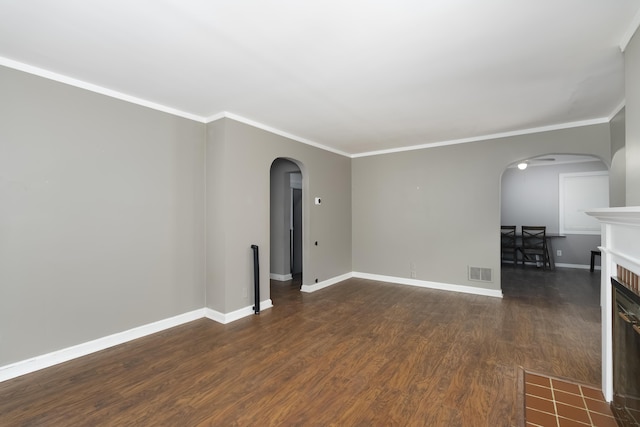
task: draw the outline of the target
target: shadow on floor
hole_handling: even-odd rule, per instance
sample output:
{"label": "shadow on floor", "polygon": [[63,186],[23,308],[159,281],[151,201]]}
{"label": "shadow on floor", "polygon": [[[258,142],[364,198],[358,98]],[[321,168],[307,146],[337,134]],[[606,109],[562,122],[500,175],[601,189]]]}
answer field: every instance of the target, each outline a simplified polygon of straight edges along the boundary
{"label": "shadow on floor", "polygon": [[502,264],[501,281],[504,298],[516,299],[524,301],[531,300],[544,300],[547,305],[562,305],[567,304],[600,307],[600,271],[592,273],[585,269],[557,268],[553,270],[546,270],[530,266],[519,266],[515,267],[510,264]]}

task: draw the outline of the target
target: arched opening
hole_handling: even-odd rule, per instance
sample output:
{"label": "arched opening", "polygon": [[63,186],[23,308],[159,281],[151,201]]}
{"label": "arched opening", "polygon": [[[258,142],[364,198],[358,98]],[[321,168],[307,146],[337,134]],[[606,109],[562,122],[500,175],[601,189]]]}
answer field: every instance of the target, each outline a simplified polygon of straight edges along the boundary
{"label": "arched opening", "polygon": [[272,163],[270,173],[270,269],[271,297],[276,305],[280,291],[289,290],[294,287],[299,290],[302,284],[303,264],[303,214],[303,176],[301,163],[293,159],[283,158],[277,158]]}
{"label": "arched opening", "polygon": [[[587,222],[592,219],[585,215],[583,219],[576,207],[581,203],[589,204],[581,208],[609,207],[608,166],[598,157],[587,155],[547,154],[517,161],[508,166],[502,174],[500,198],[500,222],[502,226],[516,226],[516,234],[521,235],[522,226],[545,226],[546,230],[550,262],[545,265],[539,262],[539,258],[523,256],[520,239],[516,244],[520,249],[514,251],[501,249],[501,280],[503,292],[507,291],[514,282],[520,280],[524,272],[537,271],[562,269],[590,270],[591,251],[597,249],[601,242],[600,227],[596,220],[594,225]],[[596,261],[595,270],[599,269],[599,257]],[[594,202],[601,206],[593,206]]]}

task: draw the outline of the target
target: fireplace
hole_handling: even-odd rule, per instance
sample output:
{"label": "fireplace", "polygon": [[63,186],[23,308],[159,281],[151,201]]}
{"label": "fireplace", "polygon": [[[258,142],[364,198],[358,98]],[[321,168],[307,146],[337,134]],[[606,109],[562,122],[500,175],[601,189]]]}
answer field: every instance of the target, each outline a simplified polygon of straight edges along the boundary
{"label": "fireplace", "polygon": [[620,426],[636,426],[640,424],[640,296],[638,292],[638,276],[622,267],[617,266],[617,276],[611,278],[612,290],[612,308],[613,380],[613,399],[611,407]]}
{"label": "fireplace", "polygon": [[[637,278],[640,273],[640,206],[617,208],[595,209],[585,213],[598,219],[602,225],[602,237],[600,249],[602,255],[601,266],[602,378],[602,389],[605,399],[621,412],[632,410],[640,387],[639,368],[629,362],[637,363],[640,356],[638,340],[636,328],[640,329],[640,312],[634,304],[636,296],[640,295],[638,288]],[[614,373],[622,374],[616,380]],[[614,394],[614,382],[617,389]]]}

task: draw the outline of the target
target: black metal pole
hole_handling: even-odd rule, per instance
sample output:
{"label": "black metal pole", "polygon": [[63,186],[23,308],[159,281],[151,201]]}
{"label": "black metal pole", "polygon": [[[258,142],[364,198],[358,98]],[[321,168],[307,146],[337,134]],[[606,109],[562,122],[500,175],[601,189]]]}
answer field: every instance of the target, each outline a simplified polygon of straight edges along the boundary
{"label": "black metal pole", "polygon": [[258,245],[250,245],[253,251],[254,267],[254,305],[253,309],[255,314],[259,314],[260,310],[259,282],[259,266]]}

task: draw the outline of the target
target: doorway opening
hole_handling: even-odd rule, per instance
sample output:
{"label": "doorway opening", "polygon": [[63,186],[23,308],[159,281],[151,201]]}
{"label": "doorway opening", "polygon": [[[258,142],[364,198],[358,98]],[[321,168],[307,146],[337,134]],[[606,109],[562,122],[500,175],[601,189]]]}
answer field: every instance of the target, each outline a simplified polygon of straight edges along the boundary
{"label": "doorway opening", "polygon": [[303,175],[297,160],[278,158],[272,162],[270,173],[270,266],[271,297],[275,304],[278,297],[279,291],[295,287],[299,290],[302,284],[303,263]]}
{"label": "doorway opening", "polygon": [[[600,183],[600,178],[608,176],[609,167],[599,158],[589,155],[548,154],[518,161],[507,167],[502,175],[500,197],[500,226],[516,226],[516,233],[521,233],[522,226],[544,226],[546,233],[547,251],[551,259],[546,272],[554,271],[556,267],[589,270],[591,252],[600,245],[600,226],[596,223],[592,231],[586,223],[590,218],[580,213],[580,208],[576,203],[588,204],[582,208],[609,207],[608,183]],[[523,270],[542,270],[541,264],[524,257],[521,251],[507,250],[501,246],[501,281],[504,294],[512,287],[510,282],[517,281]],[[590,184],[586,187],[589,191],[565,190],[567,179],[574,180],[597,179],[598,186]],[[567,220],[575,222],[581,230],[569,228]],[[594,202],[595,192],[603,195]],[[594,203],[602,203],[608,206],[595,206]],[[577,197],[583,192],[587,197]]]}

